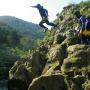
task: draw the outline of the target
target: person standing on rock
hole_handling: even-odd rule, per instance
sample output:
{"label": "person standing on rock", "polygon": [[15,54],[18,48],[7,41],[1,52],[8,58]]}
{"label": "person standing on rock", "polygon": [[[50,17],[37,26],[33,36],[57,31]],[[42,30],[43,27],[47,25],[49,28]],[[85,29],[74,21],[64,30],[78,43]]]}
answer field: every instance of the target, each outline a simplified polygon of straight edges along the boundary
{"label": "person standing on rock", "polygon": [[48,12],[44,7],[39,4],[35,5],[37,6],[31,6],[29,7],[37,8],[38,9],[40,14],[42,18],[41,22],[39,24],[41,27],[45,29],[45,32],[49,29],[42,24],[46,23],[48,25],[56,27],[56,26],[58,26],[53,23],[49,22],[48,17]]}
{"label": "person standing on rock", "polygon": [[81,30],[79,32],[79,36],[81,40],[82,43],[85,44],[90,44],[90,17],[84,18],[86,17],[82,15],[81,16],[80,11],[76,11],[74,14],[79,20],[81,24]]}

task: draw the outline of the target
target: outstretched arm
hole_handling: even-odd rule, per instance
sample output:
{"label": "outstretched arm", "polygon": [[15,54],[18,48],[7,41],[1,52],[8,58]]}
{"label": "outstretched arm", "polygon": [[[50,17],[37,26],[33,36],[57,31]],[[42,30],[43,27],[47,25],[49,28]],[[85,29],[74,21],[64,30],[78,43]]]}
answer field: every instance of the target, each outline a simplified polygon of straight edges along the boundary
{"label": "outstretched arm", "polygon": [[37,6],[31,6],[29,7],[36,8],[37,8]]}

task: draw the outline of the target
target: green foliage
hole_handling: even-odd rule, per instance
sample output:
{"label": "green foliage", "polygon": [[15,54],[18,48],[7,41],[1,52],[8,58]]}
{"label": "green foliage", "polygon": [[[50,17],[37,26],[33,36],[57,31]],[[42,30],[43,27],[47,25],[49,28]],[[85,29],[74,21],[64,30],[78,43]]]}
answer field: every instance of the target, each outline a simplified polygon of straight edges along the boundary
{"label": "green foliage", "polygon": [[20,38],[16,30],[6,24],[0,22],[0,45],[2,45],[6,46],[4,45],[14,47],[18,45],[19,45],[20,40],[19,42]]}
{"label": "green foliage", "polygon": [[44,45],[45,44],[49,44],[51,36],[50,38],[50,31],[47,31],[44,38],[36,40],[35,43],[36,46]]}
{"label": "green foliage", "polygon": [[[5,47],[7,46],[3,47],[5,46],[1,47],[0,48],[0,61],[2,61],[11,63],[16,61],[19,57],[19,56],[14,53],[13,52],[11,48],[9,47]],[[9,62],[9,61],[10,61],[11,62]]]}
{"label": "green foliage", "polygon": [[9,70],[12,66],[15,61],[25,57],[27,57],[28,54],[31,54],[27,51],[22,51],[24,50],[20,47],[24,44],[23,43],[25,43],[25,47],[26,46],[31,44],[28,42],[26,42],[24,41],[21,45],[21,41],[22,37],[18,32],[19,31],[15,29],[8,25],[4,23],[0,22],[0,75],[1,79],[5,78],[3,76],[8,77],[8,72]]}
{"label": "green foliage", "polygon": [[12,54],[18,57],[19,58],[23,58],[27,57],[30,53],[30,49],[29,51],[25,51],[21,50],[17,47],[15,48],[11,48]]}
{"label": "green foliage", "polygon": [[51,46],[53,43],[54,39],[53,35],[54,37],[56,30],[54,29],[50,29],[52,30],[48,30],[45,35],[45,37],[41,40],[37,40],[37,42],[36,42],[38,46],[46,44],[47,46],[47,44]]}
{"label": "green foliage", "polygon": [[87,1],[79,3],[79,7],[82,8],[84,6],[85,6],[89,7],[90,5],[90,0],[87,0]]}
{"label": "green foliage", "polygon": [[88,16],[90,16],[90,0],[85,1],[87,2],[81,2],[79,5],[78,3],[79,10],[80,8],[81,13],[87,17]]}
{"label": "green foliage", "polygon": [[[40,39],[44,37],[44,34],[42,28],[41,30],[41,26],[40,28],[39,25],[24,21],[20,19],[14,17],[8,16],[1,16],[0,19],[0,21],[5,23],[15,29],[16,29],[16,31],[19,35],[20,37],[21,35],[20,40],[20,49],[24,50],[25,52],[25,50],[34,49],[36,47],[35,42],[37,39]],[[13,38],[14,40],[18,40],[14,42],[17,43],[19,42],[18,38],[16,34],[15,33],[13,37],[8,36],[10,37],[7,38]],[[10,42],[9,40],[8,42]],[[13,42],[12,44],[14,44]]]}

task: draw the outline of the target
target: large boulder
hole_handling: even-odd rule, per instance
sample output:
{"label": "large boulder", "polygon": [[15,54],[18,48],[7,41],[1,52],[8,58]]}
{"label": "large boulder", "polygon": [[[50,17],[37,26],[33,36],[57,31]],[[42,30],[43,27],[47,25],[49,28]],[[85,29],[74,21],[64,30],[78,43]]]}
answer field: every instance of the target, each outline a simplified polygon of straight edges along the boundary
{"label": "large boulder", "polygon": [[13,66],[9,72],[9,78],[12,79],[13,78],[22,80],[28,82],[26,83],[30,83],[32,80],[34,78],[41,75],[42,71],[43,71],[46,61],[45,57],[43,56],[46,56],[37,51],[35,51],[31,56],[31,57],[24,60],[19,61],[15,62],[14,66]]}
{"label": "large boulder", "polygon": [[61,66],[61,63],[62,65],[63,60],[66,56],[66,46],[64,45],[56,45],[52,47],[49,51],[48,55],[49,61],[54,62],[55,61],[59,61]]}
{"label": "large boulder", "polygon": [[90,73],[90,54],[89,56],[90,52],[90,46],[81,45],[77,44],[78,45],[73,45],[69,47],[68,46],[67,52],[68,50],[68,57],[64,59],[63,63],[61,68],[62,72],[66,73],[73,72],[71,73],[76,74],[79,73],[77,74],[88,75],[86,74]]}
{"label": "large boulder", "polygon": [[32,77],[32,72],[27,68],[26,68],[24,64],[19,64],[18,60],[10,70],[9,73],[9,78],[12,79],[14,79],[12,78],[22,80],[28,83],[30,83],[32,81],[33,75]]}
{"label": "large boulder", "polygon": [[32,63],[31,62],[32,72],[37,76],[41,75],[42,72],[45,66],[47,59],[46,60],[46,55],[37,51],[33,53],[31,57]]}
{"label": "large boulder", "polygon": [[65,34],[66,38],[64,42],[68,45],[66,46],[74,45],[80,43],[80,41],[78,37],[78,34],[76,30],[68,30]]}
{"label": "large boulder", "polygon": [[63,75],[58,74],[56,75],[52,75],[42,76],[33,80],[28,89],[29,90],[67,90],[67,86],[65,82],[64,77]]}

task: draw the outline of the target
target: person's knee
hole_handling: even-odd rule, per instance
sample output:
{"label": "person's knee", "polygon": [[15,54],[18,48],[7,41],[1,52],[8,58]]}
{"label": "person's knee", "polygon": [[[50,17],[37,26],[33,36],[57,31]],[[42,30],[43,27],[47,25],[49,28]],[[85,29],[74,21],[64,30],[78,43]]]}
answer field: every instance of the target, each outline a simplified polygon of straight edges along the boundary
{"label": "person's knee", "polygon": [[42,26],[44,24],[40,22],[39,25],[40,26]]}
{"label": "person's knee", "polygon": [[50,22],[46,22],[47,25],[50,25]]}

